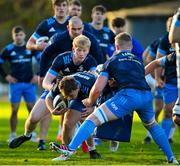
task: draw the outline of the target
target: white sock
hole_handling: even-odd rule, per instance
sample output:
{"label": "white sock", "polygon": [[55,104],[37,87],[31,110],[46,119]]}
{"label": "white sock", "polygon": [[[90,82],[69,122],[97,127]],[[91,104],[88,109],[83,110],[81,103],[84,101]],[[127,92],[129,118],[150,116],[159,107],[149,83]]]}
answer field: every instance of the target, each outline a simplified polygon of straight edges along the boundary
{"label": "white sock", "polygon": [[58,130],[58,135],[61,135],[62,133],[62,128],[60,123]]}
{"label": "white sock", "polygon": [[10,135],[12,137],[16,137],[16,132],[11,132]]}
{"label": "white sock", "polygon": [[149,136],[152,140],[152,137],[149,131],[147,134],[148,138]]}
{"label": "white sock", "polygon": [[170,131],[168,139],[171,139],[173,136],[175,131],[175,127],[172,127]]}
{"label": "white sock", "polygon": [[91,151],[96,149],[95,145],[91,146],[88,146],[88,150]]}

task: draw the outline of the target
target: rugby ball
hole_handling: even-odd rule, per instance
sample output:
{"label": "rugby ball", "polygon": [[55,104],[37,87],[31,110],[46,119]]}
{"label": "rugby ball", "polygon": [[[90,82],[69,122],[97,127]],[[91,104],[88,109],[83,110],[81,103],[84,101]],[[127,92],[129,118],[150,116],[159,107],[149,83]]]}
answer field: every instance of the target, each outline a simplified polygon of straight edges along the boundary
{"label": "rugby ball", "polygon": [[41,37],[36,40],[36,44],[39,45],[43,42],[48,43],[49,39],[49,37],[47,36],[43,36]]}
{"label": "rugby ball", "polygon": [[66,102],[63,100],[61,95],[60,94],[56,96],[53,100],[53,107],[56,109],[60,110],[67,107]]}

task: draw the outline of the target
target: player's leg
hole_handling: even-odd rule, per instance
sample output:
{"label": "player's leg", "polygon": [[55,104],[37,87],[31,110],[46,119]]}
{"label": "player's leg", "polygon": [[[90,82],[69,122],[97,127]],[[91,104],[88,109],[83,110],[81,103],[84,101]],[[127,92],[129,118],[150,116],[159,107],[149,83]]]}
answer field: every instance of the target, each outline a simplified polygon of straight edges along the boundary
{"label": "player's leg", "polygon": [[128,94],[126,90],[122,90],[122,92],[119,92],[113,97],[107,101],[99,107],[91,114],[88,117],[83,123],[80,127],[75,135],[72,140],[68,147],[64,146],[62,146],[62,152],[64,152],[68,151],[68,155],[72,155],[73,153],[77,148],[83,141],[88,139],[92,134],[93,133],[95,128],[106,122],[113,120],[115,120],[128,114],[131,113],[134,108],[134,101],[131,100],[131,96],[128,96],[127,98],[127,93]]}
{"label": "player's leg", "polygon": [[[33,108],[33,105],[34,107],[36,101],[36,97],[37,89],[35,84],[25,83],[24,82],[25,89],[24,87],[23,93],[24,101],[25,99],[27,109],[29,113],[30,113]],[[36,133],[34,130],[32,133],[31,141],[36,142]]]}
{"label": "player's leg", "polygon": [[[159,115],[161,112],[163,108],[163,89],[158,87],[156,87],[153,93],[154,99],[154,106],[155,118],[158,123],[158,119]],[[151,141],[152,137],[149,131],[148,133],[147,131],[147,135],[143,141],[144,144],[149,144]]]}
{"label": "player's leg", "polygon": [[[162,122],[162,128],[164,129],[167,136],[171,140],[175,129],[174,126],[172,118],[172,111],[173,107],[175,104],[177,97],[177,86],[176,86],[169,84],[165,84],[164,91],[164,104],[165,102],[164,110],[164,114]],[[172,135],[171,136],[171,137],[168,136]]]}
{"label": "player's leg", "polygon": [[[169,162],[173,161],[174,162],[178,161],[176,160],[172,151],[170,145],[168,141],[168,139],[165,134],[163,130],[158,124],[155,119],[153,109],[151,95],[147,93],[147,94],[142,95],[142,100],[141,98],[142,103],[141,108],[138,109],[137,112],[142,121],[144,125],[149,131],[152,136],[152,137],[158,146],[162,149],[165,154],[168,161]],[[147,107],[144,107],[145,106]]]}
{"label": "player's leg", "polygon": [[64,119],[62,133],[62,144],[66,144],[66,145],[70,143],[71,140],[74,133],[75,128],[76,124],[80,119],[81,115],[81,112],[79,111],[74,110],[70,109],[68,109],[70,110],[66,112],[64,116]]}
{"label": "player's leg", "polygon": [[24,135],[21,136],[13,140],[9,145],[10,148],[14,148],[18,147],[24,142],[31,139],[32,133],[35,129],[37,125],[37,124],[42,118],[48,114],[51,114],[49,113],[51,112],[47,111],[45,101],[44,99],[39,99],[34,106],[32,110],[25,123],[25,131]]}
{"label": "player's leg", "polygon": [[11,142],[12,140],[16,138],[16,130],[18,121],[17,116],[18,111],[21,99],[22,91],[21,87],[19,83],[15,83],[17,84],[10,84],[9,87],[9,99],[11,104],[11,108],[10,123],[10,131],[11,129],[9,139],[8,141]]}

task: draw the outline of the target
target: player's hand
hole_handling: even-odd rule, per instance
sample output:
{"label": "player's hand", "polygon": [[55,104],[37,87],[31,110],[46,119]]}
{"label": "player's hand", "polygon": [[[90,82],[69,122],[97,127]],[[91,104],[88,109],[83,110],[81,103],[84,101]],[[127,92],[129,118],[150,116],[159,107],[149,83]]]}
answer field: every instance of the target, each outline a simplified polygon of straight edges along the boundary
{"label": "player's hand", "polygon": [[89,107],[91,107],[91,102],[90,104],[89,98],[87,98],[83,100],[82,99],[82,104],[83,102],[84,106]]}
{"label": "player's hand", "polygon": [[164,81],[160,78],[158,79],[156,79],[156,86],[160,87],[161,88],[165,87],[164,86]]}
{"label": "player's hand", "polygon": [[16,83],[17,81],[18,80],[10,75],[7,75],[5,78],[5,80],[9,82],[10,83]]}
{"label": "player's hand", "polygon": [[52,112],[53,115],[62,115],[69,110],[68,108],[58,109],[55,108]]}
{"label": "player's hand", "polygon": [[38,76],[36,75],[34,75],[30,82],[30,83],[34,84],[38,82]]}
{"label": "player's hand", "polygon": [[40,86],[41,88],[42,84],[44,77],[42,77],[38,76],[38,86]]}
{"label": "player's hand", "polygon": [[89,116],[94,110],[94,107],[88,107],[84,108],[82,113],[81,114],[81,120],[85,120],[85,118]]}
{"label": "player's hand", "polygon": [[46,42],[42,42],[38,44],[36,44],[36,50],[42,51],[43,50],[47,47],[48,43]]}

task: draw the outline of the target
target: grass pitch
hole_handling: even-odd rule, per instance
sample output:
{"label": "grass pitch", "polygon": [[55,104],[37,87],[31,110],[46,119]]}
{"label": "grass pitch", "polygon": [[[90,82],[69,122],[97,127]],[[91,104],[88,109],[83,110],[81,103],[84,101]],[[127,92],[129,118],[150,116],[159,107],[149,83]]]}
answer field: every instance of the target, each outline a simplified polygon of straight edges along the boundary
{"label": "grass pitch", "polygon": [[[146,134],[146,132],[144,128],[140,122],[136,114],[135,116],[132,130],[131,143],[120,143],[120,149],[115,153],[109,152],[109,142],[105,141],[102,146],[97,146],[97,150],[103,155],[103,159],[99,160],[90,160],[88,153],[83,153],[80,148],[75,155],[73,155],[71,159],[67,161],[52,162],[51,159],[58,156],[59,154],[55,152],[51,152],[48,148],[48,143],[51,141],[55,141],[57,132],[58,124],[58,117],[53,118],[53,122],[52,122],[47,141],[47,150],[41,151],[36,150],[37,148],[37,143],[29,142],[25,143],[20,147],[16,149],[9,149],[8,146],[7,141],[9,134],[9,126],[10,106],[8,102],[0,102],[0,165],[166,165],[165,157],[162,151],[160,151],[158,147],[153,143],[147,145],[143,145],[142,141]],[[18,122],[17,135],[21,135],[23,133],[25,120],[28,115],[27,111],[23,103],[21,106],[18,115],[19,120]],[[174,138],[174,143],[172,144],[172,148],[177,158],[180,159],[180,136],[177,128]],[[37,127],[37,133],[40,131]]]}

